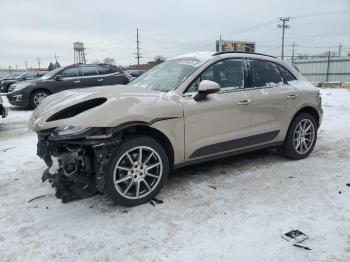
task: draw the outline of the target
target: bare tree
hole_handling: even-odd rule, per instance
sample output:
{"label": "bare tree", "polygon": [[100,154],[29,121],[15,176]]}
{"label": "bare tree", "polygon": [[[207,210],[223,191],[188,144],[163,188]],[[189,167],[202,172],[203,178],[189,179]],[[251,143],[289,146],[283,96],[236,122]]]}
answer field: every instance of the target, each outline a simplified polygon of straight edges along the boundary
{"label": "bare tree", "polygon": [[107,57],[102,61],[107,64],[114,65],[116,64],[115,59]]}
{"label": "bare tree", "polygon": [[158,55],[154,57],[154,62],[157,64],[159,64],[165,61],[165,58],[163,56],[159,55]]}

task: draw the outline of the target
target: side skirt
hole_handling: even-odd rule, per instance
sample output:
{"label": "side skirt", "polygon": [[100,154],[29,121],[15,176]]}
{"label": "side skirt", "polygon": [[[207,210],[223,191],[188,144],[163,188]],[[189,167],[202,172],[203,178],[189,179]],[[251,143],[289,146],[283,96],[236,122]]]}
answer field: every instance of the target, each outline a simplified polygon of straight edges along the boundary
{"label": "side skirt", "polygon": [[284,142],[276,142],[274,143],[270,143],[262,145],[256,146],[251,147],[243,149],[217,154],[213,156],[201,157],[203,158],[187,161],[183,163],[177,164],[173,168],[176,169],[191,165],[209,161],[223,158],[227,157],[241,154],[266,148],[281,146]]}

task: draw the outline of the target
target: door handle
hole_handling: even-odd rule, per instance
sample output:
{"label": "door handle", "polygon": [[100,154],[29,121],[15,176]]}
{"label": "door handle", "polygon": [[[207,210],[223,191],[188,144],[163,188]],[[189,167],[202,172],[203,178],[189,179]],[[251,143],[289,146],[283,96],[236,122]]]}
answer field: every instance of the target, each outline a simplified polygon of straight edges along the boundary
{"label": "door handle", "polygon": [[80,80],[75,80],[72,82],[76,83],[80,83]]}
{"label": "door handle", "polygon": [[297,95],[296,94],[293,94],[289,95],[285,98],[288,99],[296,99],[297,97]]}
{"label": "door handle", "polygon": [[249,99],[245,99],[247,100],[243,100],[236,103],[238,105],[247,105],[252,101]]}
{"label": "door handle", "polygon": [[97,82],[101,82],[105,80],[102,78],[101,79],[97,79]]}

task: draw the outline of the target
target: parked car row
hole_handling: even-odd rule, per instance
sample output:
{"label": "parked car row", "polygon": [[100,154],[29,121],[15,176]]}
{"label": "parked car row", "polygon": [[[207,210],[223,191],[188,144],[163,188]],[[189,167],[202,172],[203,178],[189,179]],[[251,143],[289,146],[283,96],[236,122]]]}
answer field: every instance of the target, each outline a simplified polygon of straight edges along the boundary
{"label": "parked car row", "polygon": [[108,85],[120,84],[125,85],[130,81],[131,76],[118,67],[113,65],[103,64],[89,64],[87,65],[71,65],[64,67],[58,68],[47,73],[38,79],[14,83],[8,89],[8,93],[7,97],[10,104],[18,106],[35,108],[41,103],[43,99],[52,94],[71,89]]}

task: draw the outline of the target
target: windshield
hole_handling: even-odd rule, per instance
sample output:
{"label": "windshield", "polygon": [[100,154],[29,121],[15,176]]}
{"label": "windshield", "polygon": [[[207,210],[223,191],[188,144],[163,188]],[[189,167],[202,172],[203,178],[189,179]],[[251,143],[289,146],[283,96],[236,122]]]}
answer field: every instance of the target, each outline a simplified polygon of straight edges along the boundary
{"label": "windshield", "polygon": [[48,80],[49,79],[53,76],[59,71],[61,70],[61,68],[57,68],[47,73],[40,78],[40,79],[44,80]]}
{"label": "windshield", "polygon": [[164,92],[167,92],[175,89],[200,66],[210,58],[204,59],[192,58],[189,57],[185,58],[181,58],[171,59],[164,62],[151,69],[140,76],[133,81],[128,84],[131,85]]}
{"label": "windshield", "polygon": [[26,73],[23,73],[15,77],[15,79],[19,79],[23,77],[27,74],[28,74],[28,72],[24,72]]}

